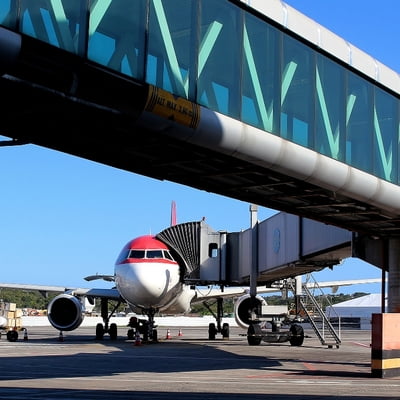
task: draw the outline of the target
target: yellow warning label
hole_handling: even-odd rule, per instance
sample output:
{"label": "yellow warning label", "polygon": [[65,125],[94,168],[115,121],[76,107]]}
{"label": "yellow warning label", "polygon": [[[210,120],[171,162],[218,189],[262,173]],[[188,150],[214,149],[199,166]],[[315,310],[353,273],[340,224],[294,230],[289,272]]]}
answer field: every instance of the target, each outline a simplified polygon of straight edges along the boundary
{"label": "yellow warning label", "polygon": [[200,110],[200,106],[186,99],[174,95],[162,89],[149,85],[149,90],[145,108],[145,110],[160,116],[191,128],[196,128],[199,122]]}

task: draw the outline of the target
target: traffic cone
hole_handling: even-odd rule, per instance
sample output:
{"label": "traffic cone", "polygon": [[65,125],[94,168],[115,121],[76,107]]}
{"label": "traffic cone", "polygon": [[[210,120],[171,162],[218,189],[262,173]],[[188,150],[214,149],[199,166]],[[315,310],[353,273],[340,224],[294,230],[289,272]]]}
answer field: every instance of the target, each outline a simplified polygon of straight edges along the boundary
{"label": "traffic cone", "polygon": [[62,331],[60,331],[59,336],[59,341],[62,342],[64,341],[64,339]]}
{"label": "traffic cone", "polygon": [[24,338],[23,338],[26,342],[28,339],[28,335],[26,327],[24,330]]}
{"label": "traffic cone", "polygon": [[183,336],[183,334],[181,328],[180,328],[178,332],[178,336]]}
{"label": "traffic cone", "polygon": [[170,329],[167,329],[166,339],[172,339],[170,331]]}
{"label": "traffic cone", "polygon": [[135,341],[134,345],[137,346],[141,346],[142,342],[141,343],[141,338],[138,330],[137,332],[136,330]]}

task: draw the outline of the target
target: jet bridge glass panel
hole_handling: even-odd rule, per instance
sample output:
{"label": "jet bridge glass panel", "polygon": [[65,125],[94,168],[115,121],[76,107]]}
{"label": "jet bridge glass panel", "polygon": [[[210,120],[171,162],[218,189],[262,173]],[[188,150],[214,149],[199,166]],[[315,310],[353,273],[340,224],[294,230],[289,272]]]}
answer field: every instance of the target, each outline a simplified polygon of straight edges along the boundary
{"label": "jet bridge glass panel", "polygon": [[145,43],[146,43],[145,32],[146,27],[145,23],[146,19],[146,1],[142,0],[118,0],[116,1],[106,0],[91,1],[90,12],[88,38],[88,46],[87,55],[89,59],[125,74],[140,79],[144,79]]}
{"label": "jet bridge glass panel", "polygon": [[190,92],[193,99],[193,80],[194,76],[189,77],[189,71],[195,63],[195,56],[197,36],[196,21],[194,17],[194,11],[196,11],[196,2],[189,2],[186,0],[163,1],[159,0],[153,0],[150,4],[148,46],[146,78],[147,82],[188,99]]}
{"label": "jet bridge glass panel", "polygon": [[82,54],[84,47],[84,39],[86,35],[86,4],[80,0],[44,0],[40,1],[26,0],[20,0],[20,28],[21,32],[28,35],[57,47],[73,53]]}
{"label": "jet bridge glass panel", "polygon": [[398,104],[394,98],[379,88],[375,88],[374,93],[373,127],[373,147],[374,151],[373,158],[374,162],[373,169],[374,175],[381,177],[383,179],[394,182],[398,180],[398,172],[395,166],[398,165],[398,151],[395,150],[398,148],[399,129]]}
{"label": "jet bridge glass panel", "polygon": [[16,2],[12,2],[11,0],[2,0],[0,3],[0,25],[1,25],[14,29],[17,21],[16,6]]}
{"label": "jet bridge glass panel", "polygon": [[243,59],[242,63],[243,67],[242,94],[242,120],[247,123],[273,133],[279,134],[279,113],[277,112],[280,108],[280,70],[280,57],[277,57],[280,51],[279,44],[282,36],[280,32],[266,24],[250,14],[246,14],[243,29]]}
{"label": "jet bridge glass panel", "polygon": [[240,85],[241,67],[240,63],[241,55],[241,47],[237,43],[241,43],[242,29],[240,9],[231,5],[228,1],[202,0],[200,12],[200,39],[198,55],[198,71],[197,102],[207,107],[236,118],[240,118]]}
{"label": "jet bridge glass panel", "polygon": [[346,143],[346,162],[364,171],[372,173],[372,156],[371,151],[372,147],[373,117],[372,86],[355,74],[349,73],[348,78],[347,97],[348,101],[346,117],[347,132]]}
{"label": "jet bridge glass panel", "polygon": [[289,31],[269,23],[267,18],[261,19],[249,9],[241,8],[242,2],[232,0],[1,0],[0,5],[0,24],[62,49],[79,55],[119,73],[154,85],[236,119],[321,153],[390,182],[399,184],[399,96],[378,86],[372,80],[336,61],[333,56],[328,56],[315,47],[299,40]]}
{"label": "jet bridge glass panel", "polygon": [[315,62],[313,52],[304,45],[287,36],[284,37],[283,52],[283,63],[281,73],[282,78],[281,85],[281,136],[291,141],[307,147],[313,147],[314,141],[314,95],[315,91],[314,68]]}
{"label": "jet bridge glass panel", "polygon": [[345,73],[344,69],[332,61],[320,55],[317,55],[315,71],[315,80],[316,124],[315,149],[320,153],[331,157],[338,160],[345,160],[345,147],[346,123],[344,110],[342,101],[345,97]]}

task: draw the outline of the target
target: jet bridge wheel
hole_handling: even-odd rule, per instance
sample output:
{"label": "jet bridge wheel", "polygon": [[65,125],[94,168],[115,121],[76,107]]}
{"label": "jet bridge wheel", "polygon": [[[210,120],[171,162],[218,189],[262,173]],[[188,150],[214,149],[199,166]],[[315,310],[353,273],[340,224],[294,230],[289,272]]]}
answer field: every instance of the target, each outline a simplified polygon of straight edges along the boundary
{"label": "jet bridge wheel", "polygon": [[248,329],[247,334],[248,345],[253,346],[260,345],[262,338],[262,332],[261,328],[259,324],[251,324]]}
{"label": "jet bridge wheel", "polygon": [[303,344],[304,340],[304,331],[303,327],[297,324],[293,324],[290,328],[290,336],[289,341],[292,346],[300,346]]}

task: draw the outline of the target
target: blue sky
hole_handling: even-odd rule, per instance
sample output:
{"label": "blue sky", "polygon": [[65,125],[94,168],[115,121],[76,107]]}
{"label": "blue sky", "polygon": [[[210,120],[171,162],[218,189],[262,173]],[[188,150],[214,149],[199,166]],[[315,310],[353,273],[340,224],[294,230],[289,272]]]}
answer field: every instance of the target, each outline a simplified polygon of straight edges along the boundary
{"label": "blue sky", "polygon": [[[0,147],[1,218],[0,231],[0,252],[1,282],[60,285],[84,287],[90,286],[111,287],[107,282],[87,283],[82,277],[96,273],[112,274],[114,262],[123,245],[132,238],[143,234],[159,232],[169,225],[171,200],[175,200],[177,205],[178,222],[195,221],[205,217],[208,224],[216,230],[237,231],[249,227],[249,204],[169,182],[162,182],[33,145],[16,147]],[[396,71],[400,72],[400,56],[398,50],[400,1],[396,0],[383,0],[379,2],[368,0],[287,0],[289,4],[376,58]],[[332,270],[325,270],[314,275],[319,281],[381,277],[380,270],[358,260],[348,259]],[[343,293],[352,293],[356,291],[380,292],[380,284],[374,285],[360,285],[339,289]],[[259,208],[259,219],[263,220],[274,214],[275,210]]]}

